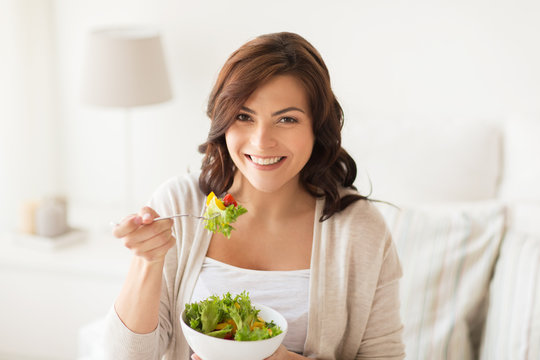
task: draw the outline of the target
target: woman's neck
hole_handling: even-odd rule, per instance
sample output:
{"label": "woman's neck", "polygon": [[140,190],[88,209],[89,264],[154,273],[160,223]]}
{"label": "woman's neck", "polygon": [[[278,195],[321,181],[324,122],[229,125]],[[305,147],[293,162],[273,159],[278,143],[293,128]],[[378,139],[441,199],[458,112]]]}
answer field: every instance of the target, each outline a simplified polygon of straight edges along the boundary
{"label": "woman's neck", "polygon": [[239,171],[235,176],[234,183],[230,190],[231,193],[239,203],[247,209],[249,214],[253,217],[271,219],[280,219],[295,215],[305,211],[310,211],[314,210],[315,198],[307,192],[300,183],[298,177],[296,177],[276,191],[270,193],[257,190],[249,182]]}

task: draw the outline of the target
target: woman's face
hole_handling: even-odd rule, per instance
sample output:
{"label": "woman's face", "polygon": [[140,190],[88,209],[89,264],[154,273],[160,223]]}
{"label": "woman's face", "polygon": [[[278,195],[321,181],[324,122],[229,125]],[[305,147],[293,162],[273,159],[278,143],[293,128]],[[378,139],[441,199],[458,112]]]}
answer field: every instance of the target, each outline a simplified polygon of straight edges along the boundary
{"label": "woman's face", "polygon": [[272,78],[254,91],[244,104],[236,119],[226,132],[225,136],[228,150],[236,166],[243,175],[256,189],[266,192],[274,192],[292,181],[298,182],[299,173],[310,158],[314,142],[311,116],[306,93],[300,81],[289,75],[280,75]]}

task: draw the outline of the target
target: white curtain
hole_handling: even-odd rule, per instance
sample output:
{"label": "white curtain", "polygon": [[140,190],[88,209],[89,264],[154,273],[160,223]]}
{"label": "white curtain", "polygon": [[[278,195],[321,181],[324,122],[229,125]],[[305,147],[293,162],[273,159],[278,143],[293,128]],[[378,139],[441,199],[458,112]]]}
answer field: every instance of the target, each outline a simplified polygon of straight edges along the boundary
{"label": "white curtain", "polygon": [[18,212],[21,204],[25,201],[59,193],[62,189],[61,177],[61,151],[59,122],[56,103],[55,59],[53,15],[53,0],[0,0],[0,235],[16,229],[19,217]]}

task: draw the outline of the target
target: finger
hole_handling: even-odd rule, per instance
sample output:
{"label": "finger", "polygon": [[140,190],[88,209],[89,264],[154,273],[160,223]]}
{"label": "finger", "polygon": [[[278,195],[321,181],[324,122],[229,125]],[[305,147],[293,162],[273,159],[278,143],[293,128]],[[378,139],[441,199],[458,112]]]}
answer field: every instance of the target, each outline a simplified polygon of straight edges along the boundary
{"label": "finger", "polygon": [[152,222],[146,225],[141,225],[137,230],[130,233],[126,235],[122,238],[126,247],[131,248],[138,246],[139,243],[144,242],[156,237],[166,231],[171,231],[172,226],[174,221],[170,220],[162,220],[164,221]]}
{"label": "finger", "polygon": [[139,256],[145,253],[160,247],[165,244],[169,242],[172,236],[172,230],[169,228],[158,234],[146,240],[137,242],[132,242],[126,241],[125,243],[126,247],[130,248],[130,249],[134,250],[135,254]]}
{"label": "finger", "polygon": [[198,355],[194,354],[190,357],[194,360],[202,360]]}
{"label": "finger", "polygon": [[119,225],[113,228],[113,236],[118,237],[116,238],[121,238],[132,232],[138,228],[139,228],[142,223],[142,219],[139,215],[135,214],[126,217],[121,221]]}
{"label": "finger", "polygon": [[149,224],[153,222],[153,219],[159,217],[159,214],[150,207],[146,206],[139,211],[139,216],[141,216],[143,224]]}
{"label": "finger", "polygon": [[[151,208],[146,206],[140,210],[138,214],[134,214],[126,217],[122,222],[113,229],[113,235],[118,238],[122,238],[138,229],[142,224],[151,224],[154,218],[159,217],[158,213]],[[162,232],[159,228],[157,231]]]}
{"label": "finger", "polygon": [[167,242],[161,246],[145,253],[141,256],[144,258],[148,261],[151,262],[158,261],[162,261],[165,257],[168,251],[175,245],[176,241],[176,240],[172,235]]}

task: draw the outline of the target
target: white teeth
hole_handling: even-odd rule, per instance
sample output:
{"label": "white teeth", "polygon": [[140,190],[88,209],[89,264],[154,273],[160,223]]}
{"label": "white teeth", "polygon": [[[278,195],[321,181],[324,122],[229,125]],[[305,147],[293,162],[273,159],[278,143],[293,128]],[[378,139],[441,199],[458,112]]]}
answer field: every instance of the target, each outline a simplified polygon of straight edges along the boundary
{"label": "white teeth", "polygon": [[261,165],[270,165],[274,164],[278,162],[282,159],[282,157],[262,158],[257,157],[253,156],[250,155],[251,160],[255,163]]}

